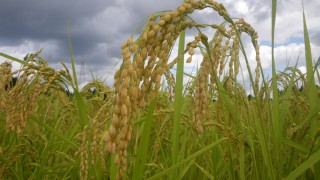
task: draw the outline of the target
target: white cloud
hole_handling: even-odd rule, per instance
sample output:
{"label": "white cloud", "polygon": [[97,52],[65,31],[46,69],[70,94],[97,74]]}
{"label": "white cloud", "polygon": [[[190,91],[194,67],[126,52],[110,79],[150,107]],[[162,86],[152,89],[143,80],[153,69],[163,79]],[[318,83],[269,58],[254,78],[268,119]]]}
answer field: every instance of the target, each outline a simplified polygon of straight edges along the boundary
{"label": "white cloud", "polygon": [[297,68],[304,74],[307,72],[307,71],[305,66],[301,66]]}
{"label": "white cloud", "polygon": [[[27,54],[34,51],[34,45],[32,42],[28,41],[25,41],[17,47],[5,46],[0,47],[0,52],[4,53],[11,56],[22,60]],[[0,63],[2,63],[6,61],[8,61],[12,62],[12,66],[13,66],[12,70],[14,71],[19,69],[21,67],[19,63],[9,60],[3,57],[0,57]]]}
{"label": "white cloud", "polygon": [[249,13],[249,9],[248,4],[244,1],[238,1],[234,4],[236,4],[235,7],[236,5],[236,10],[241,14],[245,14]]}
{"label": "white cloud", "polygon": [[[4,46],[0,47],[0,52],[4,53],[13,57],[17,58],[21,60],[28,54],[30,53],[34,53],[38,51],[43,47],[47,47],[42,51],[42,55],[45,55],[48,59],[48,63],[52,66],[56,68],[57,64],[50,64],[50,59],[51,57],[55,57],[55,53],[56,53],[58,48],[56,47],[58,46],[55,41],[51,40],[46,41],[37,43],[33,41],[27,40],[26,40],[17,46]],[[8,61],[12,62],[13,67],[12,69],[13,71],[17,70],[21,67],[19,63],[10,60],[3,57],[0,57],[0,63],[2,63],[6,61]]]}

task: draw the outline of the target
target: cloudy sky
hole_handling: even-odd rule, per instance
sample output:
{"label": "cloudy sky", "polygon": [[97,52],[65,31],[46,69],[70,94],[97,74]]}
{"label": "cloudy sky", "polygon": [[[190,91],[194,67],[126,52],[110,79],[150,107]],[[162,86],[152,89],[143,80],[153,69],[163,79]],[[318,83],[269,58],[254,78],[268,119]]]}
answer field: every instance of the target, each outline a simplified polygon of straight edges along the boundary
{"label": "cloudy sky", "polygon": [[[62,60],[68,64],[70,59],[68,40],[68,18],[70,23],[72,43],[79,76],[82,82],[90,81],[92,72],[96,78],[104,80],[107,85],[111,85],[116,64],[120,58],[120,46],[132,33],[137,24],[152,13],[157,11],[174,9],[183,1],[165,0],[90,0],[66,0],[62,1],[42,0],[1,0],[0,11],[0,52],[22,59],[27,53],[31,53],[43,48],[42,56],[47,59],[51,66],[57,69],[63,67],[58,63]],[[275,56],[278,70],[282,70],[288,62],[293,65],[296,61],[300,56],[299,66],[300,70],[305,70],[302,17],[302,5],[300,0],[280,0],[278,6],[276,28],[276,43]],[[231,17],[242,17],[258,31],[262,63],[265,72],[270,72],[271,64],[270,44],[271,36],[271,0],[221,0]],[[318,59],[320,55],[320,18],[319,14],[320,0],[307,0],[305,4],[305,11],[310,35],[312,51],[314,60]],[[200,12],[196,12],[193,16],[198,22],[215,23],[221,23],[221,20],[214,11],[207,10]],[[245,40],[250,62],[255,64],[253,49],[249,42]],[[187,40],[192,38],[193,32],[187,32]],[[6,59],[0,57],[0,64]],[[186,69],[191,69],[192,65],[187,65]],[[243,73],[247,80],[247,72]],[[15,63],[14,68],[20,67]]]}

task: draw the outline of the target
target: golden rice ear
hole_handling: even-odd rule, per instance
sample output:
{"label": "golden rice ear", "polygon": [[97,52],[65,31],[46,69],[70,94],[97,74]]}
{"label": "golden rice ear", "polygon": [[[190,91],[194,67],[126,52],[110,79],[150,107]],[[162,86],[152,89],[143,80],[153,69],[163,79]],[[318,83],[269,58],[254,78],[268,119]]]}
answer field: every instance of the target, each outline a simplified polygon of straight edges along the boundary
{"label": "golden rice ear", "polygon": [[165,20],[166,22],[171,20],[171,15],[168,13],[166,13],[163,18],[164,22]]}
{"label": "golden rice ear", "polygon": [[[3,64],[1,65],[0,70],[6,76],[1,75],[0,81],[4,77],[10,80],[14,74],[19,74],[19,78],[14,87],[10,88],[10,93],[8,93],[8,97],[10,101],[6,103],[6,119],[7,127],[6,125],[8,131],[15,131],[20,135],[26,127],[28,120],[32,114],[42,94],[52,90],[65,91],[60,85],[64,78],[70,80],[69,75],[67,71],[59,70],[57,71],[47,65],[49,64],[40,56],[41,50],[33,54],[27,55],[24,59],[26,63],[23,67],[16,71],[11,73],[12,72],[3,71]],[[3,108],[3,99],[2,97],[0,103]],[[0,82],[0,87],[2,86],[3,82]],[[8,69],[11,66],[7,66]],[[0,98],[3,93],[1,93]]]}
{"label": "golden rice ear", "polygon": [[192,61],[192,56],[191,56],[187,59],[186,63],[191,63]]}
{"label": "golden rice ear", "polygon": [[179,6],[177,9],[178,12],[180,13],[184,13],[186,10],[184,6]]}
{"label": "golden rice ear", "polygon": [[151,40],[155,35],[155,31],[154,30],[150,30],[147,35],[148,39],[150,38]]}
{"label": "golden rice ear", "polygon": [[169,62],[170,54],[176,41],[179,36],[180,32],[188,28],[213,28],[216,32],[211,43],[208,38],[204,33],[199,33],[193,41],[189,42],[183,54],[189,53],[186,63],[190,63],[195,53],[195,48],[206,49],[203,52],[203,60],[196,78],[194,101],[194,121],[199,133],[204,131],[201,120],[206,116],[206,107],[209,103],[208,99],[214,90],[216,82],[223,73],[227,62],[227,56],[230,55],[231,59],[229,63],[229,75],[234,77],[234,70],[237,75],[239,68],[239,63],[238,59],[239,47],[237,40],[230,47],[230,39],[235,39],[236,27],[241,32],[245,30],[254,35],[253,29],[242,20],[235,25],[228,26],[223,25],[215,25],[199,24],[192,21],[188,21],[187,15],[191,13],[196,9],[201,10],[208,7],[213,9],[230,24],[230,19],[223,5],[211,0],[203,0],[199,1],[193,0],[192,1],[183,3],[175,10],[165,13],[153,14],[149,19],[148,23],[144,26],[143,30],[137,42],[130,38],[121,46],[121,53],[123,60],[120,70],[115,75],[115,98],[112,112],[118,117],[111,122],[109,138],[106,144],[109,151],[117,151],[118,157],[116,161],[119,166],[118,178],[125,174],[127,161],[126,148],[131,137],[133,120],[135,119],[139,108],[143,108],[153,99],[157,97],[157,93],[161,86],[160,81],[164,73],[167,81],[170,96],[173,97],[175,87],[175,81],[173,75],[169,72],[179,61],[180,57],[174,57],[173,61]]}
{"label": "golden rice ear", "polygon": [[194,49],[192,46],[188,51],[188,54],[191,56],[195,54]]}
{"label": "golden rice ear", "polygon": [[14,81],[13,77],[12,79],[13,74],[11,71],[12,67],[11,63],[7,62],[0,64],[0,110],[3,110],[1,111],[6,112],[7,102],[9,100],[8,97],[10,92],[13,88],[12,86]]}
{"label": "golden rice ear", "polygon": [[137,50],[138,49],[138,45],[135,43],[130,46],[130,51],[131,53],[135,53]]}

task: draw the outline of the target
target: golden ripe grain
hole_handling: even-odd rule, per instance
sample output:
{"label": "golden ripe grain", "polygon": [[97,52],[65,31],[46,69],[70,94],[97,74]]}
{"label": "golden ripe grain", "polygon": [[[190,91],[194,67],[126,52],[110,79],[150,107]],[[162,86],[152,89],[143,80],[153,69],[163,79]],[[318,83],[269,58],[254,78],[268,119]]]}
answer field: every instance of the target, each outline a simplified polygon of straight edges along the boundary
{"label": "golden ripe grain", "polygon": [[166,21],[170,21],[171,19],[171,15],[168,13],[164,15],[163,20]]}
{"label": "golden ripe grain", "polygon": [[190,10],[192,8],[192,4],[188,3],[183,3],[183,5],[182,5],[186,10]]}
{"label": "golden ripe grain", "polygon": [[178,12],[180,13],[184,13],[186,10],[184,6],[179,6],[177,9]]}
{"label": "golden ripe grain", "polygon": [[148,39],[150,38],[151,40],[155,35],[155,30],[150,30],[147,35]]}
{"label": "golden ripe grain", "polygon": [[[116,162],[119,166],[118,179],[123,176],[127,168],[127,153],[126,149],[129,141],[132,135],[132,127],[133,121],[139,113],[139,108],[144,108],[152,100],[156,98],[161,85],[161,78],[164,73],[168,84],[169,93],[172,101],[175,88],[175,81],[173,76],[169,71],[179,62],[180,56],[176,57],[169,63],[170,54],[177,39],[181,31],[187,28],[206,28],[210,27],[216,30],[212,42],[204,33],[199,33],[193,41],[189,42],[183,54],[189,53],[189,56],[186,63],[190,63],[195,53],[195,48],[205,47],[206,52],[201,51],[204,55],[195,81],[194,104],[194,123],[199,132],[203,132],[204,130],[201,120],[206,117],[206,108],[210,102],[210,97],[216,89],[216,83],[223,74],[226,65],[228,53],[230,54],[229,71],[230,80],[227,81],[228,89],[232,89],[234,85],[232,78],[239,72],[239,43],[236,39],[235,27],[241,32],[246,32],[256,38],[256,34],[253,30],[245,21],[241,20],[233,25],[225,26],[225,24],[217,25],[199,24],[195,22],[187,21],[187,15],[195,9],[200,10],[207,8],[212,8],[230,24],[230,19],[223,5],[211,0],[203,1],[205,0],[197,1],[193,0],[184,3],[175,10],[165,13],[153,14],[144,28],[137,42],[130,38],[121,46],[122,50],[123,62],[120,69],[115,76],[115,99],[113,107],[113,112],[118,116],[119,126],[115,126],[112,122],[109,131],[110,132],[106,148],[113,152],[117,150],[117,155]],[[232,45],[230,47],[230,39],[234,39]]]}

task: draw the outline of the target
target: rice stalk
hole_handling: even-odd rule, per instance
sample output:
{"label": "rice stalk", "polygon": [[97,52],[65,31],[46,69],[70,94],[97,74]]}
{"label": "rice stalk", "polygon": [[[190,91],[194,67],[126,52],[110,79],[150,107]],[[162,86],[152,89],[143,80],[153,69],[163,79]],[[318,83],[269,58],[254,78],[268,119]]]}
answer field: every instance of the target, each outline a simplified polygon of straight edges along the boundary
{"label": "rice stalk", "polygon": [[[184,62],[184,58],[183,54],[185,43],[185,30],[180,33],[179,45],[178,52],[180,60],[177,64],[176,81],[175,86],[176,84],[174,103],[174,119],[173,123],[172,142],[172,153],[171,157],[172,161],[172,165],[176,163],[178,159],[179,139],[180,129],[181,113],[182,109],[181,104],[183,104],[183,99],[182,95],[183,89],[183,78]],[[177,176],[172,176],[175,177]]]}

